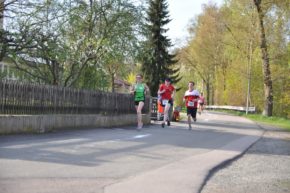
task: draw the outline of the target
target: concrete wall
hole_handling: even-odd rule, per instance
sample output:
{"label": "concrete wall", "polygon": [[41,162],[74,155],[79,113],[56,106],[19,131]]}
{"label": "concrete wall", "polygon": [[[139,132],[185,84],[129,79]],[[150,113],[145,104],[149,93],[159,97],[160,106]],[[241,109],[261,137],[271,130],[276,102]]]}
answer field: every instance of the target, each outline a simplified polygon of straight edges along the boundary
{"label": "concrete wall", "polygon": [[[86,114],[78,115],[69,115],[55,114],[53,115],[0,115],[0,134],[21,133],[40,133],[47,132],[53,130],[68,128],[86,128],[109,127],[115,127],[129,125],[137,125],[137,114],[132,114],[113,116],[108,116],[91,114],[85,115]],[[145,114],[147,115],[143,115],[143,120],[144,124],[150,124],[150,115]]]}

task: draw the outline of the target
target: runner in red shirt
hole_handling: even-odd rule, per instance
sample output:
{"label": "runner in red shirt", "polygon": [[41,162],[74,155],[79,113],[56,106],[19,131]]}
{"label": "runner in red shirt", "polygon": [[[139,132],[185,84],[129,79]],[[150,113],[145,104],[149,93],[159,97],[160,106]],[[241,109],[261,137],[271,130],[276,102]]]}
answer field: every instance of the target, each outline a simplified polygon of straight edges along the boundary
{"label": "runner in red shirt", "polygon": [[189,82],[188,85],[188,89],[185,93],[183,100],[185,103],[187,108],[187,112],[188,120],[189,130],[191,130],[192,129],[191,124],[191,116],[193,119],[195,123],[196,121],[196,117],[197,109],[198,105],[199,93],[196,89],[195,91],[194,88],[195,83],[193,82]]}
{"label": "runner in red shirt", "polygon": [[167,121],[167,125],[170,126],[170,122],[168,114],[168,112],[170,108],[173,104],[173,101],[175,93],[175,89],[171,84],[171,80],[168,78],[166,78],[165,81],[165,83],[160,85],[158,92],[158,96],[159,94],[161,97],[161,104],[164,108],[164,119],[161,125],[163,127],[165,126],[165,122]]}

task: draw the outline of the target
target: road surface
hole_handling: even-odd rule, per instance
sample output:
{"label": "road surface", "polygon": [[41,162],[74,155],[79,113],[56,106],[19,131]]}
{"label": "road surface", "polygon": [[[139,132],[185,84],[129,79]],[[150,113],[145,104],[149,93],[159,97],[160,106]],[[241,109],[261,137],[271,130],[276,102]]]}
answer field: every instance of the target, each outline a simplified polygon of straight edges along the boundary
{"label": "road surface", "polygon": [[207,177],[212,169],[240,155],[261,137],[263,131],[254,123],[244,118],[217,113],[206,112],[199,116],[191,131],[187,129],[187,124],[183,122],[172,123],[170,127],[161,128],[160,123],[155,122],[139,131],[132,127],[127,127],[106,129],[98,128],[59,131],[53,133],[26,135],[0,136],[0,193],[174,193],[179,192],[186,193],[199,192]]}

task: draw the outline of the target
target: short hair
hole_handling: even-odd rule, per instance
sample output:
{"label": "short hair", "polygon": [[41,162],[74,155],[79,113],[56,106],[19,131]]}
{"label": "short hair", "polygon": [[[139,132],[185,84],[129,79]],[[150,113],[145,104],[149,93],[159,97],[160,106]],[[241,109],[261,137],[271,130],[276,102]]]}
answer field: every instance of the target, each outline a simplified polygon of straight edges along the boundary
{"label": "short hair", "polygon": [[139,76],[142,78],[143,78],[142,74],[136,74],[136,77]]}
{"label": "short hair", "polygon": [[165,81],[171,82],[171,79],[169,78],[165,78]]}
{"label": "short hair", "polygon": [[189,81],[189,85],[190,83],[193,84],[194,87],[195,83],[193,81]]}

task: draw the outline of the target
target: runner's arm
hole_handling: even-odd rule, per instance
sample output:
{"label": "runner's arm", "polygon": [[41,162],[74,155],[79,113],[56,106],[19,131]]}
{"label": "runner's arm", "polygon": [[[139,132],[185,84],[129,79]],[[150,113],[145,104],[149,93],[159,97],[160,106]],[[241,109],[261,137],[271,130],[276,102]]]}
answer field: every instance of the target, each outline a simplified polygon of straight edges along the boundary
{"label": "runner's arm", "polygon": [[193,102],[199,102],[199,96],[196,96],[198,97],[194,99]]}
{"label": "runner's arm", "polygon": [[150,91],[149,87],[145,84],[145,92],[146,96],[147,94],[150,95]]}
{"label": "runner's arm", "polygon": [[186,100],[186,92],[183,97],[183,102],[187,101]]}
{"label": "runner's arm", "polygon": [[133,85],[131,85],[130,88],[130,93],[133,94],[134,94],[135,90],[135,86]]}
{"label": "runner's arm", "polygon": [[175,88],[172,93],[172,98],[174,101],[176,91]]}
{"label": "runner's arm", "polygon": [[165,90],[164,88],[161,92],[161,87],[163,86],[160,86],[158,91],[158,95],[162,94],[166,91]]}

